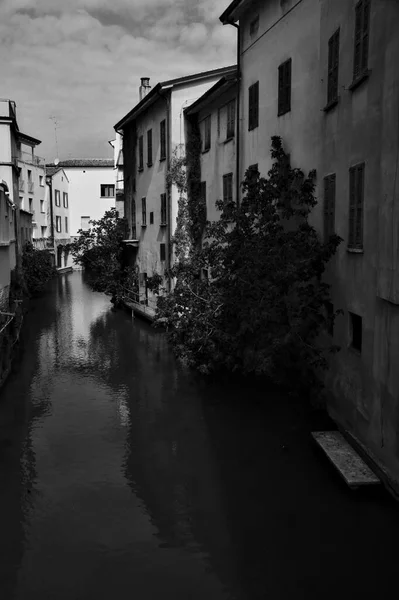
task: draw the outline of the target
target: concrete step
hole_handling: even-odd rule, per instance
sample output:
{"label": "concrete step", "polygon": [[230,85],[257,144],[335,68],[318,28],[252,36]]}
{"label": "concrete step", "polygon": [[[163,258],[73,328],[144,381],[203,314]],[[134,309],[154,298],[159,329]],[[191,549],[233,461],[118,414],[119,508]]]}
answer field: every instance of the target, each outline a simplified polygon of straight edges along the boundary
{"label": "concrete step", "polygon": [[329,459],[351,489],[356,489],[360,486],[381,484],[380,480],[353,448],[339,431],[328,431],[326,432],[312,432],[312,435],[316,442],[325,453]]}

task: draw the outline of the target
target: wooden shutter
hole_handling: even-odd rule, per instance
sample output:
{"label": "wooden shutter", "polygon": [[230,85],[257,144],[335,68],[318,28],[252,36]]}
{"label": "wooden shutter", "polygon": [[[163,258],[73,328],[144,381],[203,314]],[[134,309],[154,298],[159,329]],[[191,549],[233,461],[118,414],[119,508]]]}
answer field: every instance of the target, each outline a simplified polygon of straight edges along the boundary
{"label": "wooden shutter", "polygon": [[355,245],[358,249],[363,247],[363,212],[364,190],[364,164],[356,166],[356,214],[355,237]]}
{"label": "wooden shutter", "polygon": [[139,139],[139,169],[143,169],[143,136],[140,136]]}
{"label": "wooden shutter", "polygon": [[147,131],[147,161],[148,165],[151,165],[152,163],[152,129],[151,129]]}
{"label": "wooden shutter", "polygon": [[290,58],[286,63],[285,72],[285,112],[287,112],[291,110],[291,66],[292,62]]}
{"label": "wooden shutter", "polygon": [[323,212],[324,220],[324,241],[327,242],[329,235],[328,218],[329,214],[330,192],[330,182],[329,177],[324,177],[324,208]]}
{"label": "wooden shutter", "polygon": [[364,0],[363,3],[362,26],[361,45],[361,71],[367,70],[368,62],[369,36],[370,8],[370,0]]}
{"label": "wooden shutter", "polygon": [[248,128],[249,130],[253,129],[253,90],[253,86],[250,86],[248,92]]}
{"label": "wooden shutter", "polygon": [[362,18],[363,2],[361,1],[355,6],[355,29],[354,52],[354,67],[353,74],[354,80],[360,74],[361,68],[361,61],[362,39]]}
{"label": "wooden shutter", "polygon": [[328,80],[327,103],[330,103],[337,99],[338,93],[338,80],[339,58],[339,29],[331,37],[329,41],[328,64]]}
{"label": "wooden shutter", "polygon": [[259,81],[254,84],[254,124],[254,128],[258,127],[259,115]]}
{"label": "wooden shutter", "polygon": [[166,250],[165,243],[161,243],[160,246],[160,259],[161,261],[165,261],[166,255]]}
{"label": "wooden shutter", "polygon": [[349,187],[350,200],[349,205],[349,227],[348,242],[348,246],[352,248],[355,246],[355,229],[356,207],[356,168],[352,167],[349,171],[350,178]]}
{"label": "wooden shutter", "polygon": [[160,158],[162,159],[166,157],[166,122],[164,119],[160,124]]}
{"label": "wooden shutter", "polygon": [[146,225],[146,197],[142,198],[142,225]]}

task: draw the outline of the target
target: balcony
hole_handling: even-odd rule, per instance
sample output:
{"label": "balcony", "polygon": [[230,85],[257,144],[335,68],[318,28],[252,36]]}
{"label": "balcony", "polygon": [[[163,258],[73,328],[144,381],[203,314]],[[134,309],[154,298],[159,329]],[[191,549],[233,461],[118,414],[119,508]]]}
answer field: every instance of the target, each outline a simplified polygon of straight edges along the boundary
{"label": "balcony", "polygon": [[41,157],[37,156],[30,152],[20,150],[17,154],[16,158],[20,161],[29,164],[40,167],[44,167],[45,165],[45,159]]}

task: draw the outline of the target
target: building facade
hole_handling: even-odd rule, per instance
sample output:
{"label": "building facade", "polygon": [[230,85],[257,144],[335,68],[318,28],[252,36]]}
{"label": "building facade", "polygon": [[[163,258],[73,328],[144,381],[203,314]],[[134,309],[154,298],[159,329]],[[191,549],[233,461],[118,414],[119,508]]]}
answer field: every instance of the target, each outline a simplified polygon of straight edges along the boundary
{"label": "building facade", "polygon": [[45,202],[45,160],[35,154],[35,149],[41,142],[41,141],[26,135],[20,135],[17,144],[17,151],[18,165],[20,169],[19,184],[19,202],[20,208],[32,214],[32,240],[35,245],[40,244],[39,240],[44,240],[48,234],[47,209]]}
{"label": "building facade", "polygon": [[49,241],[53,251],[55,264],[58,270],[64,270],[73,267],[73,261],[69,251],[68,246],[71,240],[70,232],[69,193],[69,180],[63,168],[56,165],[55,167],[46,167],[46,203],[48,207],[48,218],[50,226],[50,234]]}
{"label": "building facade", "polygon": [[[202,96],[185,110],[186,132],[186,142],[193,135],[200,140],[201,146],[199,158],[201,178],[200,187],[200,192],[206,206],[206,218],[209,222],[218,220],[220,214],[216,207],[216,200],[222,200],[227,201],[236,199],[235,185],[236,173],[236,117],[237,95],[237,78],[236,71],[223,77]],[[190,197],[191,188],[189,185],[188,193]]]}
{"label": "building facade", "polygon": [[120,133],[116,133],[115,139],[109,142],[113,149],[114,155],[115,188],[115,205],[119,218],[124,218],[124,183],[123,160],[123,139]]}
{"label": "building facade", "polygon": [[[129,239],[125,241],[131,252],[130,262],[138,265],[140,276],[140,292],[138,301],[143,304],[150,315],[154,315],[157,297],[147,288],[147,278],[156,273],[164,277],[169,265],[173,262],[173,251],[171,239],[175,231],[179,196],[176,186],[167,184],[168,167],[173,156],[183,156],[185,141],[184,109],[200,97],[223,76],[235,71],[235,67],[227,67],[159,83],[151,89],[148,78],[141,78],[140,95],[140,102],[124,117],[114,127],[123,137],[124,187],[125,199],[125,215],[129,224]],[[173,282],[167,277],[164,284],[170,288]]]}
{"label": "building facade", "polygon": [[79,229],[86,230],[90,227],[89,220],[100,220],[106,211],[115,206],[115,176],[113,159],[71,159],[58,162],[58,167],[62,168],[69,182],[69,217],[68,228],[71,237],[77,237]]}

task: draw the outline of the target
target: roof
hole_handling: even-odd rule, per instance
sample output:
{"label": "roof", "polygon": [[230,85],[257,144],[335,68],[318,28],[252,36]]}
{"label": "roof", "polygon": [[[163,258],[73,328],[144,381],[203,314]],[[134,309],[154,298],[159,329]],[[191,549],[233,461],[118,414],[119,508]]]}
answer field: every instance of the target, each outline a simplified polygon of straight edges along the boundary
{"label": "roof", "polygon": [[[114,159],[89,158],[84,158],[82,159],[70,159],[61,161],[58,163],[58,167],[69,168],[94,167],[114,167]],[[49,165],[50,167],[54,165]]]}
{"label": "roof", "polygon": [[185,109],[184,112],[186,114],[193,114],[197,112],[203,108],[209,102],[213,100],[236,85],[237,81],[237,70],[223,77],[213,86],[209,89],[199,98]]}
{"label": "roof", "polygon": [[138,116],[142,111],[153,103],[156,99],[158,94],[164,89],[172,88],[178,85],[195,81],[196,80],[205,79],[209,77],[219,75],[222,77],[232,71],[236,71],[236,65],[235,65],[198,73],[165,81],[159,83],[126,115],[113,127],[117,131],[123,129],[125,125],[126,125]]}
{"label": "roof", "polygon": [[227,8],[222,14],[219,18],[221,22],[225,25],[226,24],[231,24],[236,22],[239,18],[239,13],[244,5],[248,5],[251,0],[233,0]]}
{"label": "roof", "polygon": [[46,166],[46,176],[54,176],[57,172],[62,171],[67,179],[69,182],[69,180],[63,168],[58,165],[57,166],[53,166],[49,165],[51,166]]}
{"label": "roof", "polygon": [[23,143],[27,145],[34,146],[41,144],[41,140],[38,139],[18,131],[18,140]]}

